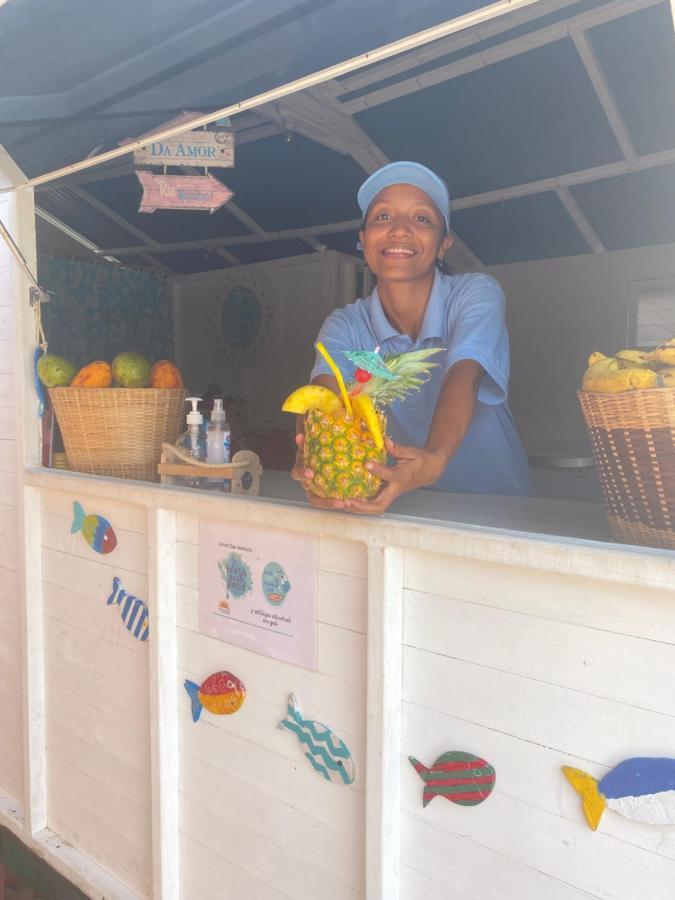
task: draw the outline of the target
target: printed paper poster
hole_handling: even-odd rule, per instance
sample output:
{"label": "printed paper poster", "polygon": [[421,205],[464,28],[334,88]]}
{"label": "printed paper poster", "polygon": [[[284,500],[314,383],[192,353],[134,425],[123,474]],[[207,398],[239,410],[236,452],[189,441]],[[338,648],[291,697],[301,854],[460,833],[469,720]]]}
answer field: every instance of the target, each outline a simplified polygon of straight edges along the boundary
{"label": "printed paper poster", "polygon": [[201,632],[219,639],[282,660],[310,668],[316,668],[316,602],[318,559],[318,540],[310,535],[227,522],[201,521],[200,529],[199,615]]}

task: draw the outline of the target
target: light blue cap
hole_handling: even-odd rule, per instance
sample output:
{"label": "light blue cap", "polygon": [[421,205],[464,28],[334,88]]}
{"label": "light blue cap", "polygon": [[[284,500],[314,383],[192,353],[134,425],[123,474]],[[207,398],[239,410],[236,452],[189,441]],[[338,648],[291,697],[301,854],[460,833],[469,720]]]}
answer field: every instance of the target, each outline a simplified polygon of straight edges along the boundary
{"label": "light blue cap", "polygon": [[382,167],[369,176],[359,189],[357,196],[358,203],[364,217],[368,209],[375,198],[383,189],[395,184],[408,184],[418,188],[428,195],[437,207],[445,221],[447,230],[449,231],[450,211],[450,199],[447,185],[441,178],[428,168],[418,163],[410,161],[396,161]]}

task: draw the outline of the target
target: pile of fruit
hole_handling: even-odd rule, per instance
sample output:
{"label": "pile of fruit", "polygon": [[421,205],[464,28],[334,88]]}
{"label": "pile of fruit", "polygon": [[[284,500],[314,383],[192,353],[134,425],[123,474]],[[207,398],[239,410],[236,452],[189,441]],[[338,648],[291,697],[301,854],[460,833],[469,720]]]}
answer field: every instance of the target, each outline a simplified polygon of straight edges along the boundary
{"label": "pile of fruit", "polygon": [[338,367],[321,344],[316,346],[337,379],[340,395],[321,385],[307,385],[294,391],[283,404],[283,411],[304,415],[304,465],[313,470],[314,476],[305,487],[317,496],[336,499],[357,498],[369,499],[377,494],[382,481],[364,467],[369,460],[384,464],[386,460],[384,437],[386,430],[386,407],[422,386],[434,364],[427,360],[441,350],[436,348],[389,356],[382,358],[377,351],[348,351],[344,354],[356,367],[354,380],[346,385]]}
{"label": "pile of fruit", "polygon": [[81,387],[104,388],[112,387],[135,388],[184,388],[183,380],[180,372],[174,363],[168,360],[159,360],[152,365],[145,357],[133,352],[124,352],[116,355],[110,364],[105,361],[99,360],[89,363],[77,371],[69,360],[49,353],[43,354],[38,361],[37,370],[40,380],[47,388],[58,387]]}
{"label": "pile of fruit", "polygon": [[675,388],[675,338],[671,338],[651,352],[636,350],[622,350],[610,358],[599,352],[592,353],[588,360],[588,366],[582,379],[582,390],[587,392],[608,393],[619,393],[634,390],[657,388]]}

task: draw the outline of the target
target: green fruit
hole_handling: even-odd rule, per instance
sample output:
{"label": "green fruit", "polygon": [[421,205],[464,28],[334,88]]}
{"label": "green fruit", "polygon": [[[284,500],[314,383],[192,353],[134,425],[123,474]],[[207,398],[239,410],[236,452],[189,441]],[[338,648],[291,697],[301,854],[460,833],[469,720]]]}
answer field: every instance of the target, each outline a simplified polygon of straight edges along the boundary
{"label": "green fruit", "polygon": [[43,354],[39,359],[37,363],[37,370],[39,378],[43,385],[48,388],[65,386],[69,385],[75,373],[76,369],[74,365],[67,359],[51,354]]}
{"label": "green fruit", "polygon": [[143,388],[147,386],[150,380],[151,368],[150,362],[139,354],[131,352],[124,352],[116,355],[112,362],[112,370],[114,381],[125,388]]}

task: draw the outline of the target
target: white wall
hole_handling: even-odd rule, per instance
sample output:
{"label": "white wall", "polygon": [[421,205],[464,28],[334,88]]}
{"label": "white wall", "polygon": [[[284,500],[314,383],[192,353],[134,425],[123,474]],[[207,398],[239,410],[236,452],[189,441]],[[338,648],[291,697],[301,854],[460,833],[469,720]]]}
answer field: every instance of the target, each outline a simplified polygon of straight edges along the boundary
{"label": "white wall", "polygon": [[522,436],[528,449],[566,452],[587,445],[583,421],[576,396],[588,355],[596,349],[611,355],[626,346],[630,281],[675,277],[675,244],[650,247],[492,267],[485,269],[500,282],[506,294],[511,347],[511,403]]}
{"label": "white wall", "polygon": [[272,285],[277,303],[278,327],[268,354],[258,366],[237,371],[226,367],[209,342],[211,301],[223,277],[230,278],[237,270],[233,269],[173,281],[174,327],[177,359],[189,389],[202,392],[209,382],[220,381],[226,394],[231,394],[239,400],[247,420],[241,424],[252,429],[278,425],[288,430],[294,429],[291,418],[280,411],[281,400],[295,388],[307,382],[314,358],[313,343],[326,316],[336,306],[351,302],[356,296],[356,263],[350,258],[336,252],[327,252],[241,268],[263,273]]}

